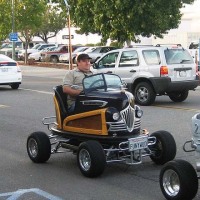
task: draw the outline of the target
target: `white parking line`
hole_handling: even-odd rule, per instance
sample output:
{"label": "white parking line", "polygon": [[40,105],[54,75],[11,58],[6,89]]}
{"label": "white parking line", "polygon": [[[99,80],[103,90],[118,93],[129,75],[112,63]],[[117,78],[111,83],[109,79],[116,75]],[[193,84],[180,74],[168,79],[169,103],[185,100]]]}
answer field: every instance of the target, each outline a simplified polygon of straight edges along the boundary
{"label": "white parking line", "polygon": [[49,92],[45,91],[35,90],[23,88],[20,88],[18,89],[23,90],[35,92],[44,94],[48,94],[53,95],[54,93],[53,92]]}
{"label": "white parking line", "polygon": [[7,200],[16,200],[20,198],[20,196],[21,196],[28,193],[34,193],[38,195],[47,198],[45,199],[54,200],[62,200],[61,198],[57,197],[46,192],[37,188],[34,188],[30,189],[20,189],[16,191],[12,192],[4,193],[0,194],[0,197],[8,197]]}
{"label": "white parking line", "polygon": [[0,108],[1,108],[10,107],[6,105],[1,105],[0,103]]}

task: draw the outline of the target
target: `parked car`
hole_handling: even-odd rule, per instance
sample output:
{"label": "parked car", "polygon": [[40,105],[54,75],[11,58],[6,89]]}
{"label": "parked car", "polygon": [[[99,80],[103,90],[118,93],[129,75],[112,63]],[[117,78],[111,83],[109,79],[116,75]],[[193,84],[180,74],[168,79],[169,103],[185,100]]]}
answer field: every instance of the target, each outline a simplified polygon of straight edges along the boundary
{"label": "parked car", "polygon": [[44,52],[54,51],[57,47],[55,46],[49,46],[51,47],[47,47],[43,49],[38,52],[36,52],[29,54],[28,59],[30,60],[31,59],[37,61],[41,61],[41,53]]}
{"label": "parked car", "polygon": [[123,80],[127,82],[128,90],[134,94],[136,102],[141,105],[151,105],[155,100],[156,96],[164,95],[168,95],[171,100],[175,102],[181,102],[185,100],[188,96],[190,90],[194,90],[198,86],[199,82],[197,75],[196,66],[191,56],[188,51],[179,45],[158,45],[154,46],[140,46],[132,48],[120,49],[114,50],[109,52],[95,62],[93,66],[94,70],[98,72],[110,73],[114,73],[120,76]]}
{"label": "parked car", "polygon": [[7,56],[0,54],[0,85],[7,85],[11,86],[12,89],[18,89],[18,88],[22,81],[22,75],[21,70],[16,61]]}
{"label": "parked car", "polygon": [[93,63],[98,59],[104,54],[112,50],[117,49],[116,47],[108,46],[96,46],[88,48],[85,52],[86,53],[92,58],[91,61],[91,63]]}
{"label": "parked car", "polygon": [[197,62],[198,65],[198,71],[200,71],[200,67],[199,54],[200,56],[199,51],[200,51],[199,48],[199,41],[194,41],[190,43],[189,48],[188,50],[191,55],[193,58],[196,64]]}
{"label": "parked car", "polygon": [[[37,52],[47,47],[56,46],[55,44],[50,44],[42,43],[38,43],[40,44],[36,44],[33,48],[27,49],[27,53],[28,55],[32,53]],[[20,50],[18,54],[18,59],[20,60],[24,60],[25,56],[25,50]]]}
{"label": "parked car", "polygon": [[[77,55],[81,52],[81,53],[88,49],[90,47],[82,46],[84,47],[79,47],[72,52],[72,62],[75,63],[76,63],[76,59]],[[60,62],[64,62],[68,63],[69,61],[69,55],[70,57],[69,53],[64,53],[66,54],[62,54],[59,56],[59,60]]]}
{"label": "parked car", "polygon": [[[51,62],[55,63],[59,62],[59,56],[62,54],[70,52],[68,50],[68,45],[62,45],[60,46],[52,52],[45,52],[41,53],[41,61],[46,62]],[[79,46],[73,45],[72,47],[72,51],[73,51],[79,47],[81,46]]]}
{"label": "parked car", "polygon": [[[13,44],[12,42],[6,42],[5,44],[4,42],[0,48],[0,54],[3,54],[11,58],[12,58]],[[18,55],[19,51],[24,49],[25,45],[24,43],[20,41],[16,41],[15,44],[15,55],[17,59],[18,57]],[[32,42],[31,41],[28,45],[29,48],[33,47],[34,43]]]}

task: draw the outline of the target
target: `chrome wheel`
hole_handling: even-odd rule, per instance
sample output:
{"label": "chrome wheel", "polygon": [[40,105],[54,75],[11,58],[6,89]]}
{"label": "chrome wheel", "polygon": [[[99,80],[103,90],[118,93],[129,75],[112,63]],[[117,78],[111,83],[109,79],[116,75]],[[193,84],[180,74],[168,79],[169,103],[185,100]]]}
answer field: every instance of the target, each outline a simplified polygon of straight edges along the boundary
{"label": "chrome wheel", "polygon": [[38,155],[38,148],[37,141],[35,139],[31,138],[30,138],[28,142],[28,150],[31,156],[34,158]]}
{"label": "chrome wheel", "polygon": [[49,137],[43,132],[35,132],[31,134],[30,134],[27,140],[27,152],[29,156],[29,157],[33,162],[38,163],[43,163],[47,161],[50,157],[51,153],[51,146]]}
{"label": "chrome wheel", "polygon": [[81,149],[79,153],[79,162],[81,166],[81,167],[84,171],[88,171],[90,169],[91,165],[91,160],[89,152],[85,149]]}
{"label": "chrome wheel", "polygon": [[173,170],[171,169],[168,170],[167,169],[163,175],[163,187],[166,193],[170,196],[175,196],[179,193],[180,189],[180,182],[178,174]]}
{"label": "chrome wheel", "polygon": [[139,101],[144,102],[146,102],[148,99],[149,94],[147,88],[145,87],[140,87],[138,91],[137,92],[137,96],[139,100]]}

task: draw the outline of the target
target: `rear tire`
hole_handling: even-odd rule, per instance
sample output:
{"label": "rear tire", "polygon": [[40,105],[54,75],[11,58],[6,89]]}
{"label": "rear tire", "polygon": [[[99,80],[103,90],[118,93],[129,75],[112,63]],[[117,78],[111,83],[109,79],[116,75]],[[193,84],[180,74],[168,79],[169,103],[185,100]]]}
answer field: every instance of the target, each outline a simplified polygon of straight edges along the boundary
{"label": "rear tire", "polygon": [[105,168],[106,162],[105,152],[104,151],[100,143],[96,141],[87,141],[80,144],[77,155],[77,160],[79,168],[82,174],[87,177],[96,177],[102,174]]}
{"label": "rear tire", "polygon": [[175,102],[182,102],[187,99],[189,92],[187,89],[186,91],[176,92],[168,94],[170,99]]}
{"label": "rear tire", "polygon": [[166,162],[170,161],[174,159],[176,155],[176,145],[175,141],[173,137],[169,132],[165,131],[159,131],[152,133],[151,136],[155,136],[156,138],[156,143],[153,145],[149,146],[149,148],[152,152],[152,154],[150,157],[154,163],[161,165],[166,163]]}
{"label": "rear tire", "polygon": [[29,157],[33,162],[38,163],[43,163],[47,161],[50,157],[51,153],[51,146],[49,138],[44,132],[34,132],[28,137],[27,142],[27,150]]}
{"label": "rear tire", "polygon": [[58,63],[59,61],[58,57],[57,56],[53,56],[50,58],[50,62],[54,63]]}
{"label": "rear tire", "polygon": [[153,104],[155,100],[156,96],[156,94],[152,87],[149,83],[145,82],[141,82],[137,84],[135,88],[134,94],[135,98],[135,100],[139,105],[146,106]]}
{"label": "rear tire", "polygon": [[160,186],[162,192],[166,199],[171,200],[190,200],[194,198],[195,197],[198,190],[198,180],[196,172],[192,165],[188,162],[183,160],[174,160],[165,164],[163,168],[161,170],[159,178]]}
{"label": "rear tire", "polygon": [[18,83],[14,83],[10,85],[12,89],[18,89],[20,84]]}

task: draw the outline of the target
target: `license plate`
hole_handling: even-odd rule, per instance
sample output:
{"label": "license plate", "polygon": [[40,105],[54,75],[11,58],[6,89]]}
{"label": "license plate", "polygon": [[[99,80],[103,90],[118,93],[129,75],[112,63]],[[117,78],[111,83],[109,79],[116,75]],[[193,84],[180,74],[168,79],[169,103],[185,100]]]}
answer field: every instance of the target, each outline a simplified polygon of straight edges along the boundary
{"label": "license plate", "polygon": [[131,138],[129,140],[129,151],[133,151],[141,149],[147,148],[148,144],[148,137],[144,136],[143,137]]}
{"label": "license plate", "polygon": [[177,71],[177,77],[181,77],[179,78],[184,77],[190,77],[191,75],[191,70],[186,70],[188,71]]}
{"label": "license plate", "polygon": [[1,72],[8,72],[8,68],[1,68]]}

